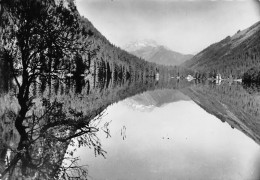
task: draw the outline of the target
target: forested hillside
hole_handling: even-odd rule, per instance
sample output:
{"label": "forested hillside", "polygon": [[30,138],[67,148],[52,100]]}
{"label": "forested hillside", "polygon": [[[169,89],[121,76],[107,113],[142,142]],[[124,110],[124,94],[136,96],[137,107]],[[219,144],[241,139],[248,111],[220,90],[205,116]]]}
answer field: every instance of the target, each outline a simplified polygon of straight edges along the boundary
{"label": "forested hillside", "polygon": [[[139,78],[154,77],[158,71],[162,74],[167,73],[168,68],[153,63],[149,63],[144,60],[133,55],[115,46],[106,39],[92,24],[87,18],[80,16],[73,1],[65,0],[58,5],[58,11],[49,12],[43,16],[43,12],[29,11],[25,11],[26,8],[44,9],[39,0],[28,4],[19,3],[19,1],[3,1],[1,10],[3,21],[1,21],[3,30],[1,49],[2,59],[8,62],[18,53],[21,59],[23,54],[33,54],[35,62],[31,62],[25,67],[27,70],[32,69],[38,71],[60,76],[61,73],[85,76],[108,79],[127,78],[137,79]],[[33,30],[23,38],[27,38],[20,41],[27,41],[31,48],[20,47],[27,44],[15,44],[14,42],[18,38],[19,34],[27,32],[28,28]],[[19,23],[17,33],[15,27],[16,25],[11,19],[10,13],[13,16],[22,17],[25,23],[29,19],[32,23],[25,24]],[[20,60],[8,65],[13,66],[15,73],[22,73],[24,67]],[[50,0],[46,3],[54,5],[56,1]],[[57,39],[49,39],[48,35],[52,35]],[[27,52],[16,52],[21,50],[27,50]],[[34,40],[29,38],[34,36]],[[49,28],[42,30],[47,26]],[[45,23],[42,18],[46,19]],[[32,68],[31,64],[35,64]],[[65,23],[68,23],[66,28]],[[50,44],[50,48],[47,47]],[[34,50],[32,47],[36,47]]]}
{"label": "forested hillside", "polygon": [[258,66],[260,62],[260,22],[258,22],[246,29],[241,31],[239,30],[236,34],[231,37],[229,36],[217,43],[211,45],[199,53],[190,60],[185,62],[183,66],[190,68],[208,76],[212,77],[218,73],[220,73],[223,77],[228,78],[232,76],[232,78],[242,78],[243,74],[249,69],[253,67]]}
{"label": "forested hillside", "polygon": [[91,45],[93,49],[98,49],[94,57],[92,58],[85,57],[85,63],[90,64],[91,70],[94,74],[100,74],[100,76],[108,75],[113,72],[113,77],[115,78],[119,77],[120,78],[125,77],[129,78],[130,76],[134,77],[138,77],[142,78],[150,76],[154,76],[156,72],[156,69],[163,73],[167,68],[160,65],[160,66],[154,63],[150,63],[127,52],[115,46],[108,41],[104,36],[99,33],[89,21],[87,18],[81,17],[82,23],[87,30],[93,32],[93,36],[89,39],[94,43]]}

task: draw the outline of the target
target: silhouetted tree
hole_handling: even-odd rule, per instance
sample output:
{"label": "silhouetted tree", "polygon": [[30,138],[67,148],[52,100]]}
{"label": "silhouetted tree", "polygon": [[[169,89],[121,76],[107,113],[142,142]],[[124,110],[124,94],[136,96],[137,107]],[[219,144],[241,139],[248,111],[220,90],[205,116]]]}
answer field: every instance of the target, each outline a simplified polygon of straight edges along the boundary
{"label": "silhouetted tree", "polygon": [[[38,77],[47,79],[54,76],[58,76],[56,72],[65,71],[74,67],[72,67],[75,54],[80,53],[82,54],[87,53],[90,42],[88,41],[89,33],[84,31],[80,25],[79,20],[79,16],[73,1],[35,0],[0,0],[2,17],[1,15],[1,22],[4,29],[1,39],[5,59],[8,63],[13,77],[18,88],[18,92],[17,97],[20,109],[15,120],[15,126],[20,135],[20,141],[18,145],[17,152],[8,169],[3,174],[9,172],[13,172],[13,164],[17,164],[20,159],[22,164],[21,173],[26,174],[29,172],[24,167],[39,168],[39,162],[31,162],[32,157],[30,153],[31,145],[33,140],[28,133],[29,127],[23,123],[30,118],[35,118],[34,114],[28,115],[34,103],[32,94],[30,92],[31,85],[36,82]],[[18,76],[21,76],[21,81],[18,80]],[[33,119],[32,122],[36,121]]]}

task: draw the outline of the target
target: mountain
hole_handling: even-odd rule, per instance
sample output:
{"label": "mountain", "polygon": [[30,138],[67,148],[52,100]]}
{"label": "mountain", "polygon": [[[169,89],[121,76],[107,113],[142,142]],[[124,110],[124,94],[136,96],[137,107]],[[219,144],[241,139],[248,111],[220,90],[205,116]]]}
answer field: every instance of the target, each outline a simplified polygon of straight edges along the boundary
{"label": "mountain", "polygon": [[258,22],[246,29],[241,31],[237,31],[237,33],[232,36],[228,36],[224,39],[216,43],[211,45],[199,53],[189,60],[183,63],[182,66],[198,71],[210,73],[221,73],[224,77],[228,77],[231,75],[234,77],[239,78],[249,69],[256,66],[259,66],[260,62],[260,22]]}
{"label": "mountain", "polygon": [[133,42],[125,46],[124,49],[129,52],[150,62],[151,62],[164,65],[173,65],[171,66],[179,65],[187,60],[192,58],[194,56],[192,55],[185,55],[171,50],[164,46],[160,45],[159,45],[155,42],[151,40],[142,40],[144,41],[139,41]]}
{"label": "mountain", "polygon": [[[101,73],[111,68],[114,68],[110,70],[115,76],[112,75],[112,78],[119,75],[123,77],[132,77],[136,76],[143,77],[150,77],[155,75],[156,69],[163,75],[169,67],[163,66],[161,65],[170,65],[166,63],[159,63],[155,64],[150,62],[157,62],[154,60],[146,61],[135,54],[115,46],[104,37],[94,26],[87,18],[81,17],[81,22],[87,32],[88,31],[93,32],[93,36],[89,38],[93,43],[93,50],[96,46],[98,50],[95,59],[96,63],[93,61],[90,62],[90,67],[96,67]],[[133,45],[126,47],[130,50],[139,51],[140,47],[145,48],[149,47],[150,48],[158,48],[158,46],[155,42],[149,41],[144,42],[146,43],[131,44]],[[174,57],[173,53],[167,55]],[[157,56],[153,57],[156,58]]]}
{"label": "mountain", "polygon": [[153,47],[157,47],[158,45],[155,41],[151,40],[143,40],[141,41],[135,41],[128,44],[123,47],[123,49],[127,50],[129,52],[133,52],[143,48],[148,48],[148,47],[152,48]]}
{"label": "mountain", "polygon": [[160,107],[169,103],[180,101],[187,101],[191,99],[178,90],[172,89],[159,89],[157,90],[151,91],[147,91],[141,94],[136,95],[127,99],[125,102],[127,105],[134,109],[141,111],[151,111],[156,107]]}

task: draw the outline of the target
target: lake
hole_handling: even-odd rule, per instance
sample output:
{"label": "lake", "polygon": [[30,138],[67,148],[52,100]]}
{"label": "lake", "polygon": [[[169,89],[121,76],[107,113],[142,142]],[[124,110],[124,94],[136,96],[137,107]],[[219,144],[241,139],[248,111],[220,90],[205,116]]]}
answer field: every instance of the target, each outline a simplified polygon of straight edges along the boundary
{"label": "lake", "polygon": [[260,121],[259,117],[260,97],[258,86],[227,82],[220,84],[212,82],[203,82],[166,79],[158,81],[153,79],[137,82],[132,81],[122,82],[92,82],[84,78],[76,80],[69,78],[62,82],[54,79],[50,80],[41,80],[41,85],[34,84],[31,91],[34,96],[33,105],[27,114],[27,118],[24,124],[27,128],[27,132],[30,143],[22,151],[18,151],[21,137],[14,127],[14,118],[19,108],[15,97],[16,91],[11,82],[7,85],[1,86],[1,107],[0,111],[1,119],[1,140],[2,144],[0,162],[1,171],[5,177],[12,179],[19,177],[38,177],[42,179],[57,176],[61,178],[72,176],[99,180],[107,179],[111,180],[120,179],[232,179],[246,179],[255,180],[260,179]]}
{"label": "lake", "polygon": [[[107,107],[106,116],[101,120],[100,127],[103,127],[105,123],[109,123],[110,136],[101,131],[98,133],[103,149],[106,151],[105,158],[101,156],[96,157],[91,149],[84,147],[77,150],[75,155],[80,157],[80,163],[88,166],[89,176],[93,179],[141,179],[235,179],[260,179],[260,149],[258,144],[237,129],[232,129],[228,123],[222,123],[222,121],[213,115],[208,113],[203,109],[179,91],[174,90],[165,89],[145,92],[143,94],[134,96]],[[159,102],[168,97],[174,97],[172,102],[166,101],[165,103]]]}

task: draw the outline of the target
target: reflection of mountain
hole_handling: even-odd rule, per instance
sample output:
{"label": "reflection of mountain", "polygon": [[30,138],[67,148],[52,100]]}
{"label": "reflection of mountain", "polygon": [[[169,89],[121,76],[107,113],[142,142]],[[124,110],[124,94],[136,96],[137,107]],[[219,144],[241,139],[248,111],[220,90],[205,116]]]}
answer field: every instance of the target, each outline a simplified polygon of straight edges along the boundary
{"label": "reflection of mountain", "polygon": [[132,97],[127,99],[125,102],[127,105],[135,109],[142,111],[150,111],[154,109],[155,107],[159,107],[169,103],[184,100],[190,100],[190,98],[182,93],[178,90],[172,89],[159,89],[157,90],[144,92],[144,93],[136,95]]}
{"label": "reflection of mountain", "polygon": [[247,91],[240,85],[231,85],[229,86],[224,84],[219,86],[212,85],[202,86],[195,86],[182,90],[182,92],[190,97],[195,102],[209,113],[214,115],[219,118],[222,122],[226,122],[233,128],[235,128],[241,131],[252,139],[260,145],[260,122],[259,124],[260,106],[259,95],[255,94],[251,94]]}
{"label": "reflection of mountain", "polygon": [[167,65],[179,65],[187,60],[192,58],[194,56],[192,55],[185,55],[171,50],[163,46],[159,45],[155,42],[150,40],[145,40],[147,41],[139,41],[131,43],[124,48],[129,52],[150,62],[153,62],[158,64]]}

